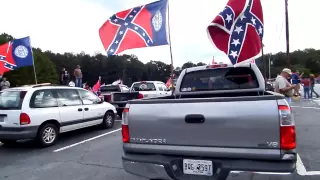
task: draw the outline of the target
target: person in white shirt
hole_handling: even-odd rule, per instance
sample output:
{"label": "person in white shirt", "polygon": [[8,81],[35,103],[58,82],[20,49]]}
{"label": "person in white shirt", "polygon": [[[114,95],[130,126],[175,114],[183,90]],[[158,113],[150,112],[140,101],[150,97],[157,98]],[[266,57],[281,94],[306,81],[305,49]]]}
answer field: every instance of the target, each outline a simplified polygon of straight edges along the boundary
{"label": "person in white shirt", "polygon": [[3,77],[1,83],[0,82],[1,90],[10,88],[10,82],[5,79],[7,78]]}
{"label": "person in white shirt", "polygon": [[292,73],[290,69],[286,68],[284,68],[281,73],[282,74],[278,75],[275,81],[275,92],[282,94],[286,97],[289,102],[291,101],[292,94],[292,90],[297,86],[294,84],[292,86],[288,80],[288,77],[290,77]]}

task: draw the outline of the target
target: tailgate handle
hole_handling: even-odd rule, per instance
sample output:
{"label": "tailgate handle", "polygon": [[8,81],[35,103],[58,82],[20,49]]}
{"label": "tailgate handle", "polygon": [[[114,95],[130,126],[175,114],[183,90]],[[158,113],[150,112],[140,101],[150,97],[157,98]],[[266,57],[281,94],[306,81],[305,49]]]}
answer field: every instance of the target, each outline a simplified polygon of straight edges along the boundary
{"label": "tailgate handle", "polygon": [[186,123],[204,123],[205,121],[205,117],[203,115],[199,114],[192,114],[190,115],[186,115],[185,120]]}

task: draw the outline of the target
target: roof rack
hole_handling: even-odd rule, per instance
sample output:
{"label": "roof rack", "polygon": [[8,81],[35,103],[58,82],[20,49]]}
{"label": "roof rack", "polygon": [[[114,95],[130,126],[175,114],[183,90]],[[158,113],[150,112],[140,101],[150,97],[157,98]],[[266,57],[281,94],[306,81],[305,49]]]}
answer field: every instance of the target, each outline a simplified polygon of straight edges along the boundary
{"label": "roof rack", "polygon": [[38,86],[41,85],[39,86],[44,85],[51,85],[51,83],[42,83],[40,84],[33,84],[23,85],[20,87],[31,87]]}
{"label": "roof rack", "polygon": [[46,83],[43,83],[39,84],[31,85],[32,88],[42,87],[47,86],[58,86],[69,87],[71,86],[56,84]]}

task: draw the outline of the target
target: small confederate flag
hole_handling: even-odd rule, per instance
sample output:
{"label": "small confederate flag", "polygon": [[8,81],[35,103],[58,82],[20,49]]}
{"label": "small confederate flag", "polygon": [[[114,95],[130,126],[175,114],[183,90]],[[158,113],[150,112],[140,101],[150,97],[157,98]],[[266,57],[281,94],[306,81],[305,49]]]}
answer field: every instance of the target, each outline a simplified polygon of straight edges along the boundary
{"label": "small confederate flag", "polygon": [[98,93],[99,88],[100,90],[101,82],[101,78],[99,75],[99,78],[95,85],[93,86],[92,91],[96,93],[97,91]]}
{"label": "small confederate flag", "polygon": [[108,19],[102,26],[99,30],[100,38],[106,51],[108,55],[114,55],[122,52],[129,49],[166,45],[168,45],[166,24],[168,0],[159,0],[159,1],[148,4],[141,6],[135,7],[115,14]]}
{"label": "small confederate flag", "polygon": [[262,40],[264,31],[262,6],[260,0],[229,0],[226,6],[222,12],[216,17],[208,27],[207,30],[209,38],[217,48],[225,53],[229,58],[233,64],[239,63],[245,61],[254,59],[259,56],[262,48]]}

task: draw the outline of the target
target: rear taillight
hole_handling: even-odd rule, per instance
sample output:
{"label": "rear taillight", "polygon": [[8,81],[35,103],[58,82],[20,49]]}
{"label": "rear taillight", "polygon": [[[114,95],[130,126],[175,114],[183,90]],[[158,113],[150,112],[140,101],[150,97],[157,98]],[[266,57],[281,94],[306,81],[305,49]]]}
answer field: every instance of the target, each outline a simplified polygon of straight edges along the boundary
{"label": "rear taillight", "polygon": [[129,108],[124,108],[122,115],[122,139],[123,143],[129,143],[130,141],[130,136],[129,131],[128,120]]}
{"label": "rear taillight", "polygon": [[27,116],[29,115],[25,113],[21,113],[20,116],[20,125],[26,125],[31,123],[31,120],[29,116]]}
{"label": "rear taillight", "polygon": [[291,109],[288,105],[279,105],[278,107],[280,118],[280,145],[281,149],[286,150],[291,150],[296,148],[296,139],[295,124],[293,116]]}
{"label": "rear taillight", "polygon": [[138,95],[138,99],[140,99],[144,98],[144,95],[139,93]]}

